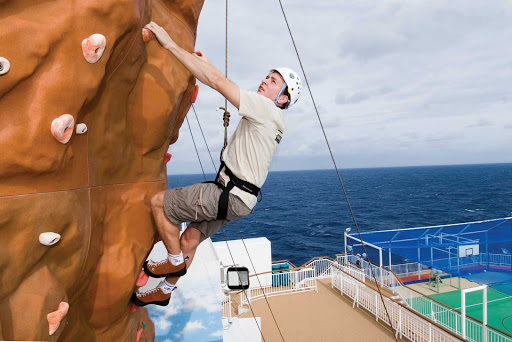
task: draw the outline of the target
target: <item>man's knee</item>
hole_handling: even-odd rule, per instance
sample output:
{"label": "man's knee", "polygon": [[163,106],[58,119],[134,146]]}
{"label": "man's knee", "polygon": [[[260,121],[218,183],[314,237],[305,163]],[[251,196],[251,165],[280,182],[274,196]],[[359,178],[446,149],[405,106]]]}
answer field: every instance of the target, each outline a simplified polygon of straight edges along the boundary
{"label": "man's knee", "polygon": [[161,210],[163,209],[164,201],[164,191],[163,191],[156,194],[152,197],[150,202],[152,211],[154,212],[156,210]]}

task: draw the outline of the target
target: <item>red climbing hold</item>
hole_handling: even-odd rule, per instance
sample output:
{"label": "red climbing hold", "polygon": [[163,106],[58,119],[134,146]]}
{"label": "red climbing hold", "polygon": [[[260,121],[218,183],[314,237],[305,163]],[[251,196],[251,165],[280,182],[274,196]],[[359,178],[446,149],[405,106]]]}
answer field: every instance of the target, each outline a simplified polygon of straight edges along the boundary
{"label": "red climbing hold", "polygon": [[195,85],[191,99],[191,103],[195,103],[196,100],[198,95],[199,86],[197,85]]}
{"label": "red climbing hold", "polygon": [[136,284],[136,286],[140,287],[145,286],[149,278],[149,277],[142,269],[138,277]]}
{"label": "red climbing hold", "polygon": [[171,159],[172,155],[170,153],[166,153],[164,159],[164,163],[167,164]]}
{"label": "red climbing hold", "polygon": [[141,330],[140,328],[137,332],[137,339],[136,341],[138,342],[139,341],[143,331],[142,327]]}

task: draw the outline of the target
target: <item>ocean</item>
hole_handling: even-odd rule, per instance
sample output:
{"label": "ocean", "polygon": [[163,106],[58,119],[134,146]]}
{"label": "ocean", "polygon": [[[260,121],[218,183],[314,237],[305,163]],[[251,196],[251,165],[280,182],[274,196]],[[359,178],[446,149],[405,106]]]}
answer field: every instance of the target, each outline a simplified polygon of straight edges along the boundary
{"label": "ocean", "polygon": [[[339,170],[355,216],[361,232],[437,225],[484,220],[512,216],[512,164],[497,164],[350,169]],[[272,242],[272,260],[286,259],[299,266],[316,256],[333,256],[344,251],[343,232],[348,227],[355,228],[335,170],[310,170],[270,172],[262,190],[262,200],[256,206],[252,214],[244,218],[230,223],[224,227],[228,239],[240,239],[239,228],[243,238],[266,237]],[[168,175],[169,188],[181,187],[204,181],[203,174],[193,175]],[[219,231],[212,237],[212,241],[224,241],[224,235]],[[207,180],[213,180],[215,174],[206,174]]]}

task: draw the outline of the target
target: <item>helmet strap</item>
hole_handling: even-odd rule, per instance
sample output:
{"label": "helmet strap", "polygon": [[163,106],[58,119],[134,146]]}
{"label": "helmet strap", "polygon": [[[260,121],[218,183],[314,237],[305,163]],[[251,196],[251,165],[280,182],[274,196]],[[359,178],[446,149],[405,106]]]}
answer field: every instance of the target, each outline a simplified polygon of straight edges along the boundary
{"label": "helmet strap", "polygon": [[274,99],[274,103],[277,107],[277,103],[280,97],[283,93],[284,91],[287,87],[287,85],[285,81],[283,85],[283,86],[280,91],[275,100]]}

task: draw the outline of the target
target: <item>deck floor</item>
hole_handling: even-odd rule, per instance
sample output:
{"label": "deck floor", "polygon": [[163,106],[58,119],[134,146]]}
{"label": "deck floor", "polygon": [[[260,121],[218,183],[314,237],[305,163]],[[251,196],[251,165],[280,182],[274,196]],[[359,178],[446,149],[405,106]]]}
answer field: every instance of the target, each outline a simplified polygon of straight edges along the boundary
{"label": "deck floor", "polygon": [[[345,296],[341,296],[338,290],[331,288],[330,279],[318,280],[318,292],[308,292],[270,297],[268,299],[270,307],[285,341],[355,341],[359,342],[370,341],[395,341],[394,337],[388,325],[380,322],[376,322],[375,317],[362,308],[352,308],[352,302]],[[252,303],[252,308],[256,317],[261,317],[262,321],[263,339],[267,342],[283,340],[280,335],[265,299],[261,299]],[[242,318],[253,317],[252,312],[249,311],[241,316]]]}

